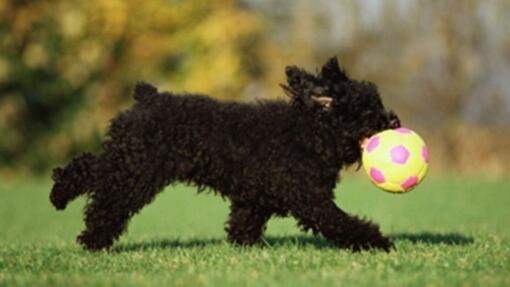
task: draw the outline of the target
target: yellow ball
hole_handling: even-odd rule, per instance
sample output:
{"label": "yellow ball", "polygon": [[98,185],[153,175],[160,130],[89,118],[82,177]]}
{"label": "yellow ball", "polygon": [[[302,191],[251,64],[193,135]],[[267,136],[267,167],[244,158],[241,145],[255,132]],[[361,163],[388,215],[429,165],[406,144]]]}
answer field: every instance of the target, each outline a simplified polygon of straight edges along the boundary
{"label": "yellow ball", "polygon": [[411,190],[422,181],[427,172],[429,163],[429,155],[428,150],[423,140],[418,134],[406,127],[383,131],[372,136],[362,144],[362,160],[363,166],[369,177],[374,184],[385,191],[396,193],[403,193]]}

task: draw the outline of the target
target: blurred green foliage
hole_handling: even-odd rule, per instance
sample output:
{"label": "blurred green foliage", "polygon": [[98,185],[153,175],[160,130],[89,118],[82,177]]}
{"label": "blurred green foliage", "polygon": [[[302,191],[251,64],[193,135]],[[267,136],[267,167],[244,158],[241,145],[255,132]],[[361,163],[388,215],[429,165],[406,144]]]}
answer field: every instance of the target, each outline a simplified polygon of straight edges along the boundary
{"label": "blurred green foliage", "polygon": [[89,1],[73,0],[27,1],[7,0],[0,3],[0,123],[0,161],[4,167],[16,165],[28,170],[45,171],[53,162],[62,160],[84,148],[97,147],[106,122],[121,107],[129,101],[132,87],[136,81],[144,79],[171,90],[210,93],[225,98],[235,98],[249,81],[261,76],[257,51],[262,39],[263,25],[259,18],[243,10],[230,0],[212,1],[173,1],[95,0]]}

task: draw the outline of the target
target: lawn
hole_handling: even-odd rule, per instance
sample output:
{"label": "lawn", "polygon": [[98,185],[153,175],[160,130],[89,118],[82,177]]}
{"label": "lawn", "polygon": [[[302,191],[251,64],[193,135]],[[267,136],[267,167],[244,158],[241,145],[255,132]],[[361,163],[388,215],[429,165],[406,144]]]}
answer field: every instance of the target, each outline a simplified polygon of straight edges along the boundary
{"label": "lawn", "polygon": [[83,227],[81,211],[84,204],[84,199],[73,202],[65,212],[55,212],[48,201],[50,180],[22,179],[12,182],[0,182],[0,286],[78,286],[82,285],[109,286],[458,286],[510,286],[510,181],[457,178],[450,180],[430,178],[414,191],[405,195],[393,195],[379,191],[364,179],[348,177],[337,191],[337,202],[347,211],[365,216],[379,223],[383,231],[395,241],[396,250],[388,254],[381,252],[353,253],[331,247],[323,239],[299,232],[293,219],[272,219],[268,227],[263,247],[233,247],[226,243],[223,228],[229,206],[218,197],[208,194],[196,195],[193,188],[181,186],[170,187],[132,220],[128,233],[119,241],[111,252],[90,253],[81,249],[73,240]]}

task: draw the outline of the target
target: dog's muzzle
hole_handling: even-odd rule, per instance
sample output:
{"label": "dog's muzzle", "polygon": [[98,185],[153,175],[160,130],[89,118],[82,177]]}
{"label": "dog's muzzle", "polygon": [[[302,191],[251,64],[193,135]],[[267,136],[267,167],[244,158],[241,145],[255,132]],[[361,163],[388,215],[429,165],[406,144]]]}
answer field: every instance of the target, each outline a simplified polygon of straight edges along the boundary
{"label": "dog's muzzle", "polygon": [[391,110],[388,114],[388,124],[390,129],[393,129],[401,127],[401,122],[398,116],[392,111]]}

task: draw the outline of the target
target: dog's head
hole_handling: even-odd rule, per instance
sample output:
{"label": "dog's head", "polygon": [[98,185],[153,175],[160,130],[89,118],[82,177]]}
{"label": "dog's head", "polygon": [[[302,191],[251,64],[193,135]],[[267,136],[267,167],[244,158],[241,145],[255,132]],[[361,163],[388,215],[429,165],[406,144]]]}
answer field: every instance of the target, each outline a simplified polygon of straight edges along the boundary
{"label": "dog's head", "polygon": [[334,128],[355,140],[360,140],[385,129],[396,128],[400,126],[400,120],[396,114],[385,109],[376,86],[369,82],[351,80],[339,66],[336,58],[331,58],[316,75],[311,74],[300,68],[292,66],[286,68],[286,72],[288,84],[282,86],[291,99],[291,103],[295,108],[314,113],[331,123]]}

